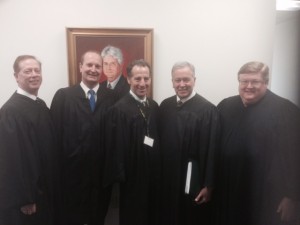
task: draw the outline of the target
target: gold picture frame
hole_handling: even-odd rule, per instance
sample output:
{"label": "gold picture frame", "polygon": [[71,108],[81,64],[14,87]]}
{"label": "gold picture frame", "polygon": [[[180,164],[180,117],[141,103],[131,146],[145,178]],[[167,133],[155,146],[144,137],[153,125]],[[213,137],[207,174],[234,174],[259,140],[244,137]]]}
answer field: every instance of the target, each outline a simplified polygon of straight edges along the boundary
{"label": "gold picture frame", "polygon": [[[81,55],[88,50],[95,50],[101,52],[104,47],[108,45],[116,46],[122,50],[124,61],[123,73],[126,77],[126,68],[127,64],[136,59],[145,59],[150,65],[152,70],[153,65],[152,61],[153,29],[134,29],[112,28],[66,28],[67,40],[68,67],[69,77],[69,85],[79,84],[81,80],[81,75],[79,69]],[[149,95],[152,96],[152,84],[151,86]],[[105,76],[101,76],[103,80]]]}

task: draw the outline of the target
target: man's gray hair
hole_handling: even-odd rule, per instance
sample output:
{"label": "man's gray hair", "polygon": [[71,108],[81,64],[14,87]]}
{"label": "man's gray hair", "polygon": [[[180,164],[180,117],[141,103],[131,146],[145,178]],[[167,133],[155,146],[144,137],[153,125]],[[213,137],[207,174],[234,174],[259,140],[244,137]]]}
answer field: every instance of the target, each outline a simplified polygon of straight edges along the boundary
{"label": "man's gray hair", "polygon": [[109,45],[107,46],[102,50],[101,55],[104,60],[104,57],[108,56],[112,56],[113,58],[117,59],[118,62],[121,66],[123,63],[123,55],[121,49],[114,46]]}
{"label": "man's gray hair", "polygon": [[192,71],[194,77],[195,75],[195,69],[194,65],[186,61],[179,61],[181,62],[177,62],[173,65],[171,73],[172,73],[173,76],[173,74],[176,70],[181,69],[186,67],[190,68],[191,72]]}

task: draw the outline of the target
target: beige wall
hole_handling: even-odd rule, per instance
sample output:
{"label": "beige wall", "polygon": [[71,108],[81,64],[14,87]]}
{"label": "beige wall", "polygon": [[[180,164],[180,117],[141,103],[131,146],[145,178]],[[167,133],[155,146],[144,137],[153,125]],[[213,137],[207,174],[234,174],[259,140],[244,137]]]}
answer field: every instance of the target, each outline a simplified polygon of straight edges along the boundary
{"label": "beige wall", "polygon": [[43,73],[44,81],[39,94],[49,105],[54,94],[57,89],[68,85],[68,72],[65,27],[89,27],[154,28],[154,99],[160,102],[174,93],[170,79],[170,70],[175,61],[182,60],[187,60],[194,64],[197,72],[196,91],[216,104],[225,97],[237,94],[236,72],[242,64],[250,60],[261,60],[270,65],[272,64],[274,32],[275,28],[275,0],[228,0],[222,1],[200,0],[188,0],[184,1],[174,0],[112,0],[108,1],[96,0],[53,0],[49,1],[33,0],[0,0],[0,25],[1,31],[0,40],[0,107],[5,102],[16,88],[16,84],[13,77],[12,64],[16,56],[23,54],[32,54],[38,56],[43,64]]}

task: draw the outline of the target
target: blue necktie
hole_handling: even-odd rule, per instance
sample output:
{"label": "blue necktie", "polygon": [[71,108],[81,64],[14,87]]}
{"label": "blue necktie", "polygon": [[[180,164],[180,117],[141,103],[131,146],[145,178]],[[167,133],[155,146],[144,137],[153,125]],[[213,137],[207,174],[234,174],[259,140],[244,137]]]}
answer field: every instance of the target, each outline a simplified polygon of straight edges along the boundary
{"label": "blue necktie", "polygon": [[89,101],[90,103],[91,110],[94,111],[95,107],[95,102],[96,104],[95,97],[95,91],[93,90],[89,90],[88,92],[90,95]]}

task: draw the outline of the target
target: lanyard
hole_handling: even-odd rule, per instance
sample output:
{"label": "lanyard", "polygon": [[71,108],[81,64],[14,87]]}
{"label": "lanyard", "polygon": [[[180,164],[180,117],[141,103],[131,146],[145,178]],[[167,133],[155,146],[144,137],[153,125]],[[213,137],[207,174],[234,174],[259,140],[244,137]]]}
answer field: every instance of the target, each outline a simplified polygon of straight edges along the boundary
{"label": "lanyard", "polygon": [[[145,111],[142,109],[141,104],[143,103],[138,103],[137,105],[142,116],[145,122],[146,126],[146,133],[149,138],[150,133],[149,130],[150,124],[149,126],[150,122],[150,115],[146,115]],[[149,105],[148,103],[148,99],[146,103],[148,105]]]}

